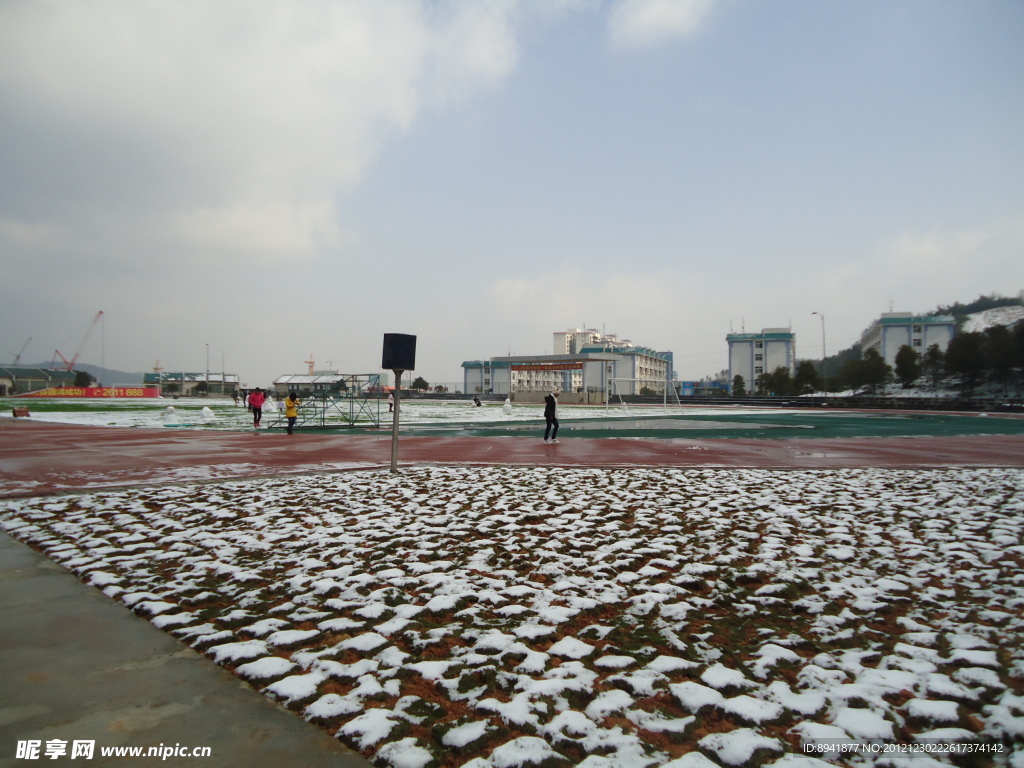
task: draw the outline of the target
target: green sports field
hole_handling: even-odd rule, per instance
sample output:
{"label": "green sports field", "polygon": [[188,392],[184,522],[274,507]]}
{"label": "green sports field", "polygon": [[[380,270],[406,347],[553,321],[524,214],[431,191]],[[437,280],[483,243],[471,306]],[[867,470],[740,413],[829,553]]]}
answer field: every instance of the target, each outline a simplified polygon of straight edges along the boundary
{"label": "green sports field", "polygon": [[[635,417],[562,419],[559,435],[566,437],[677,439],[757,439],[887,437],[1024,434],[1024,418],[977,414],[824,411],[818,412],[773,410],[761,412],[721,413],[684,415],[639,415]],[[543,429],[543,419],[532,423],[521,421],[509,424],[490,422],[464,425],[460,427],[424,425],[413,427],[414,431],[438,435],[523,436]]]}

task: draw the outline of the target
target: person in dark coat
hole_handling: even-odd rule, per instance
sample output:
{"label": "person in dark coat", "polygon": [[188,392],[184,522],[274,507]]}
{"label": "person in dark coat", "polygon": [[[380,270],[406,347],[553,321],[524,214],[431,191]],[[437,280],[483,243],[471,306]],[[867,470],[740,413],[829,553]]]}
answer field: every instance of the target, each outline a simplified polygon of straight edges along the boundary
{"label": "person in dark coat", "polygon": [[557,390],[545,395],[545,405],[544,416],[546,421],[546,425],[544,439],[544,443],[558,443],[557,434],[559,426],[559,422],[557,416],[557,398],[559,394]]}

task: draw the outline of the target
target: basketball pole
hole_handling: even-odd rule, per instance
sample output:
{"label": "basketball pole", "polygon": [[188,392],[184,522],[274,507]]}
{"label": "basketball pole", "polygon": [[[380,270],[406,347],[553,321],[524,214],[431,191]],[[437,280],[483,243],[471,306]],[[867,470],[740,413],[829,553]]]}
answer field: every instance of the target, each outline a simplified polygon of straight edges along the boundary
{"label": "basketball pole", "polygon": [[392,431],[391,472],[396,474],[398,459],[398,444],[400,420],[401,378],[406,371],[415,370],[415,357],[416,339],[414,335],[389,333],[384,334],[381,369],[391,370],[395,375],[393,420]]}
{"label": "basketball pole", "polygon": [[398,444],[400,413],[401,385],[400,387],[401,377],[405,371],[395,369],[393,373],[395,377],[394,396],[394,405],[391,452],[391,473],[397,473],[398,469]]}

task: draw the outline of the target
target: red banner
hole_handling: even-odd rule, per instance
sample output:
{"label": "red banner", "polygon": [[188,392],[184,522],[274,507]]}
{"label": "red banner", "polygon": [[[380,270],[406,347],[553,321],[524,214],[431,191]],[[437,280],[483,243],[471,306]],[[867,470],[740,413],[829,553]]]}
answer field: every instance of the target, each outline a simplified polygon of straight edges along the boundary
{"label": "red banner", "polygon": [[28,398],[156,398],[160,396],[160,389],[156,387],[140,387],[56,387],[25,394],[17,395],[17,397]]}
{"label": "red banner", "polygon": [[512,364],[511,369],[515,371],[527,371],[531,370],[544,371],[582,370],[583,362],[577,363],[570,363],[526,364]]}

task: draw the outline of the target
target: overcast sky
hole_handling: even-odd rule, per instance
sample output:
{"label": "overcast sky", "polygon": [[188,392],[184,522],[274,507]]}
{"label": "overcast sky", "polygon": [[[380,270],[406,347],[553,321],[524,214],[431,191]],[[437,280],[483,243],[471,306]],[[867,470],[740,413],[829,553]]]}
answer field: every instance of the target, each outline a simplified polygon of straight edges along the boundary
{"label": "overcast sky", "polygon": [[305,369],[305,360],[350,373],[377,372],[386,331],[418,335],[416,374],[433,381],[462,381],[461,361],[508,354],[549,354],[553,332],[585,324],[675,355],[680,379],[696,379],[727,367],[727,332],[793,325],[800,357],[821,357],[822,311],[829,354],[850,345],[881,311],[924,311],[983,294],[1017,295],[1024,285],[1024,8],[1019,0],[644,0],[284,1],[8,0],[0,4],[0,362],[8,365],[31,336],[22,363],[74,355],[99,310],[105,321],[86,343],[81,360],[123,370],[201,370],[225,367],[253,387]]}

